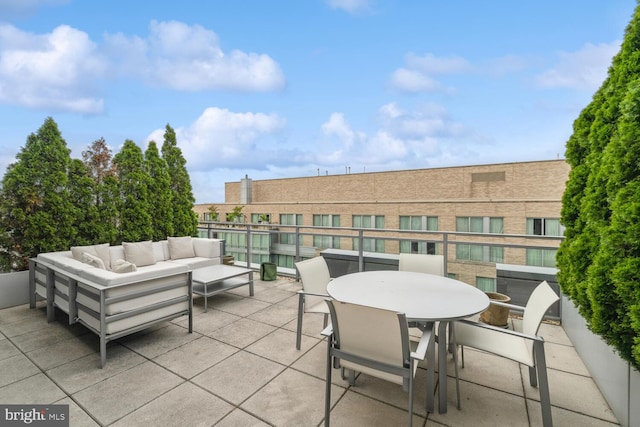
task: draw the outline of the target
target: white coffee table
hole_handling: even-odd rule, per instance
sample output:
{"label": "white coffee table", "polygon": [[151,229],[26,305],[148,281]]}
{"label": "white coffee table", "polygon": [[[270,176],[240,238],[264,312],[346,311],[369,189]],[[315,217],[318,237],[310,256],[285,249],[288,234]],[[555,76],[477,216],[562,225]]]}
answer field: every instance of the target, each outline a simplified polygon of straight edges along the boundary
{"label": "white coffee table", "polygon": [[[221,264],[212,266],[194,269],[192,275],[193,293],[199,295],[204,296],[204,311],[207,312],[207,301],[208,297],[245,285],[249,285],[249,290],[250,296],[254,296],[253,270],[246,268]],[[245,275],[248,277],[240,277]]]}

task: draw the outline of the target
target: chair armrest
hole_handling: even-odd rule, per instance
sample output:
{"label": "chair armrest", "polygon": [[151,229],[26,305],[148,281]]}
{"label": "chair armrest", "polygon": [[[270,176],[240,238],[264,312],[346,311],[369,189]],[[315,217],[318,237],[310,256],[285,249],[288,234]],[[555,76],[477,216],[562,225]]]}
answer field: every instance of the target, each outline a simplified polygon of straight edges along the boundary
{"label": "chair armrest", "polygon": [[501,328],[490,325],[484,323],[476,322],[464,319],[455,321],[457,322],[466,324],[470,326],[491,330],[502,333],[526,339],[534,341],[539,341],[544,342],[544,338],[540,336],[537,336],[526,334],[508,329]]}
{"label": "chair armrest", "polygon": [[415,351],[411,353],[411,358],[420,360],[424,360],[427,351],[431,342],[434,338],[433,329],[434,325],[432,321],[425,325],[425,326],[420,328],[422,331],[422,335]]}
{"label": "chair armrest", "polygon": [[512,310],[525,312],[525,307],[511,304],[499,301],[491,300],[490,299],[490,304],[498,306],[510,308]]}
{"label": "chair armrest", "polygon": [[327,294],[321,294],[317,293],[305,292],[304,290],[300,290],[296,292],[299,294],[315,296],[330,298],[331,298],[331,296]]}
{"label": "chair armrest", "polygon": [[333,328],[331,324],[329,324],[321,333],[321,335],[328,337],[332,335],[333,333]]}

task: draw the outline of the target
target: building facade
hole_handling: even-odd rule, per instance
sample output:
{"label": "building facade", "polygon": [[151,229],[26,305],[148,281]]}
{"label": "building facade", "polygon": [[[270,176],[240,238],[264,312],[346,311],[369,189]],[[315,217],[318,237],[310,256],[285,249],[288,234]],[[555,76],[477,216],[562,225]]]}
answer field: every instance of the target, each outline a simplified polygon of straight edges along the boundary
{"label": "building facade", "polygon": [[[239,221],[284,226],[342,227],[371,229],[370,236],[361,241],[353,237],[333,237],[334,230],[323,235],[316,229],[313,236],[300,236],[300,244],[317,251],[326,248],[358,250],[361,243],[364,251],[397,254],[403,252],[426,253],[443,253],[443,232],[484,233],[482,238],[469,234],[447,235],[446,255],[449,275],[485,289],[495,287],[495,263],[555,267],[555,251],[560,239],[537,242],[544,249],[516,248],[512,245],[536,243],[535,239],[516,236],[562,236],[563,229],[559,221],[562,197],[570,168],[564,160],[543,161],[334,175],[252,181],[247,177],[238,182],[225,183],[225,203],[214,204],[221,220],[242,206]],[[294,255],[287,252],[287,246],[295,244],[295,235],[281,232],[275,242],[267,236],[258,259],[275,261],[282,267],[292,267]],[[198,204],[195,209],[202,221],[211,219],[211,204]],[[414,241],[407,230],[433,232],[433,241],[416,235]],[[403,234],[390,235],[390,230],[404,230]],[[377,235],[375,229],[386,231]]]}

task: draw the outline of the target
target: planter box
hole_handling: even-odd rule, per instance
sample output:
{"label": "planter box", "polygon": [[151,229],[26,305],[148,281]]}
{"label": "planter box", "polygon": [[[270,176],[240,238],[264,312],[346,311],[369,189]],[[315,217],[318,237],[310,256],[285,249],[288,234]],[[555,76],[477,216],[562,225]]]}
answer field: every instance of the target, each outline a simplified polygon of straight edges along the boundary
{"label": "planter box", "polygon": [[22,271],[20,272],[4,273],[0,274],[0,309],[25,304],[29,302],[29,271]]}
{"label": "planter box", "polygon": [[562,305],[562,325],[599,388],[621,425],[625,427],[640,426],[640,406],[636,403],[640,393],[640,373],[632,368],[630,364],[621,359],[600,337],[592,333],[586,326],[586,322],[579,313],[572,301],[565,296],[561,298]]}

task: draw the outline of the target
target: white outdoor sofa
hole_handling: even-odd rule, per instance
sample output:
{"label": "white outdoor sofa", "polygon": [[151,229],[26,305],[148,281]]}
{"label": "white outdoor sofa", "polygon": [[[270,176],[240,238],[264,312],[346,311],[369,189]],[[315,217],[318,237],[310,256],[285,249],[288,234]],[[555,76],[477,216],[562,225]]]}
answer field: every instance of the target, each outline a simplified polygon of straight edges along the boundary
{"label": "white outdoor sofa", "polygon": [[193,309],[191,271],[195,268],[221,264],[224,253],[224,240],[184,237],[179,237],[157,242],[124,243],[119,246],[99,245],[72,247],[70,251],[43,253],[30,260],[30,307],[35,308],[38,297],[46,300],[48,322],[54,321],[56,308],[68,314],[69,324],[79,322],[100,337],[101,367],[106,364],[106,346],[108,342],[144,329],[159,323],[185,315],[189,318],[189,332],[192,333],[192,313]]}

